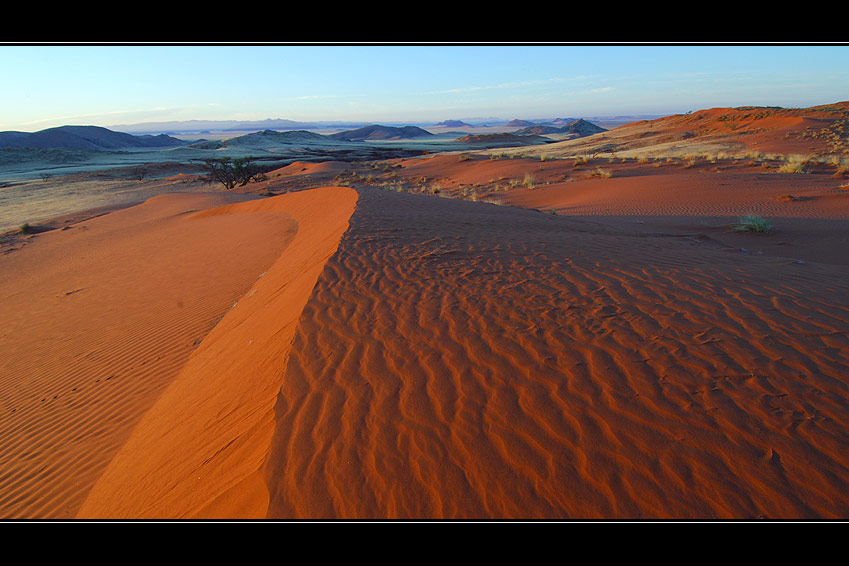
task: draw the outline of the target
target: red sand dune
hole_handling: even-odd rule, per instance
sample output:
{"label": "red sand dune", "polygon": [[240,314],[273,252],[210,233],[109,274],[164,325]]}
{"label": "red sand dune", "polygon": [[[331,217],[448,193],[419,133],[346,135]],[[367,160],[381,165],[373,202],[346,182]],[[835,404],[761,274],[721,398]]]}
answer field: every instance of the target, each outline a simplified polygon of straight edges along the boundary
{"label": "red sand dune", "polygon": [[849,219],[849,190],[840,188],[845,181],[828,174],[817,175],[766,173],[745,165],[740,165],[712,174],[703,167],[691,169],[673,165],[654,168],[653,172],[646,171],[653,166],[646,166],[643,170],[604,164],[607,169],[615,172],[612,178],[595,178],[586,175],[593,170],[589,167],[582,178],[579,173],[569,180],[537,186],[533,189],[514,190],[500,197],[505,204],[549,210],[576,216],[629,216],[634,215],[697,216],[718,216],[734,218],[749,213],[766,216],[817,219]]}
{"label": "red sand dune", "polygon": [[268,517],[359,518],[768,518],[846,517],[849,510],[849,468],[845,448],[849,439],[846,370],[849,359],[848,269],[762,256],[664,234],[634,234],[592,221],[427,196],[363,191],[348,230],[303,311],[276,406],[277,424],[264,474],[271,490]]}
{"label": "red sand dune", "polygon": [[640,155],[685,156],[689,154],[710,155],[828,155],[844,154],[849,140],[849,101],[808,108],[750,107],[728,108],[715,108],[630,123],[599,134],[540,146],[503,150],[508,154],[522,153],[540,156],[609,154],[625,155],[633,152]]}
{"label": "red sand dune", "polygon": [[[208,213],[197,212],[246,199],[240,195],[214,194],[159,196],[142,205],[76,224],[73,228],[37,235],[21,249],[3,256],[0,272],[0,370],[4,411],[0,415],[0,494],[0,516],[16,518],[73,518],[90,488],[128,439],[130,433],[174,380],[187,360],[206,349],[207,334],[271,267],[296,238],[300,220],[288,207],[292,197],[243,202]],[[188,405],[172,416],[179,420],[196,409]]]}
{"label": "red sand dune", "polygon": [[620,133],[633,132],[639,135],[645,135],[649,132],[655,135],[667,136],[684,133],[694,136],[698,139],[715,141],[724,140],[738,146],[762,153],[795,154],[805,155],[827,153],[836,136],[845,142],[845,127],[849,121],[849,102],[841,102],[833,104],[806,108],[751,107],[705,109],[683,115],[676,115],[620,127],[613,131]]}
{"label": "red sand dune", "polygon": [[[845,518],[849,512],[849,409],[845,368],[849,367],[849,267],[746,251],[686,234],[634,230],[588,217],[564,217],[530,210],[421,195],[337,188],[305,191],[179,217],[173,223],[232,221],[240,231],[259,213],[297,221],[297,229],[265,264],[248,271],[235,306],[222,300],[224,315],[194,352],[162,379],[157,392],[92,393],[89,409],[66,405],[47,415],[6,414],[6,420],[29,425],[3,436],[16,439],[20,461],[41,460],[5,480],[20,492],[16,506],[5,505],[8,516],[58,516],[58,502],[85,518]],[[84,451],[43,444],[56,432],[77,435],[92,430]],[[109,363],[132,359],[140,347],[127,344]],[[63,458],[50,477],[37,479],[34,470]],[[51,379],[71,390],[71,377],[56,371]],[[6,407],[25,407],[22,399],[10,399]],[[51,300],[82,298],[83,291]],[[103,413],[111,420],[110,427],[99,426]],[[46,385],[31,390],[44,398]],[[97,221],[118,220],[118,212]]]}
{"label": "red sand dune", "polygon": [[354,190],[343,188],[328,188],[248,202],[198,213],[196,218],[216,218],[244,214],[251,217],[261,213],[283,211],[297,222],[297,230],[284,252],[204,339],[178,375],[141,420],[89,494],[77,516],[81,518],[247,518],[263,516],[268,503],[260,471],[273,430],[273,409],[298,317],[327,259],[333,254],[357,200]]}
{"label": "red sand dune", "polygon": [[[459,160],[456,156],[394,161],[397,178],[438,177],[451,189],[535,170],[539,187],[499,193],[510,206],[375,189],[329,187],[228,204],[221,195],[171,195],[30,240],[22,248],[0,256],[0,290],[3,397],[0,513],[3,517],[337,519],[844,519],[849,517],[849,300],[849,207],[842,179],[828,175],[784,174],[742,168],[629,166],[610,178],[580,178],[562,165],[521,160]],[[730,224],[748,211],[769,215],[777,227],[771,235],[736,232]],[[322,168],[300,164],[261,184],[264,192],[307,170],[329,176]]]}
{"label": "red sand dune", "polygon": [[308,162],[296,161],[271,173],[271,176],[283,175],[284,176],[296,176],[307,175],[314,178],[322,176],[331,177],[336,175],[350,168],[350,164],[343,161],[326,161],[314,163]]}

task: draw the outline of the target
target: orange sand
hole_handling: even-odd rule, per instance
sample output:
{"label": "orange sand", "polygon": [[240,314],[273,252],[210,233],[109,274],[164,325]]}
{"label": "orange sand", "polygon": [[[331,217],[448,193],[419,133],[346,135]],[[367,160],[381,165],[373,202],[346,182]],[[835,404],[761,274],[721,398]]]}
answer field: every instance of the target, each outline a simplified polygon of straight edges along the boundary
{"label": "orange sand", "polygon": [[[78,224],[67,230],[49,232],[30,238],[21,249],[1,256],[0,283],[0,365],[4,409],[0,417],[0,486],[0,516],[11,518],[74,518],[89,490],[130,437],[131,432],[166,393],[188,360],[199,358],[208,348],[209,332],[244,311],[244,302],[258,302],[260,294],[248,300],[244,296],[261,283],[290,244],[299,240],[300,223],[294,195],[234,204],[203,213],[197,212],[246,199],[242,196],[217,194],[161,195],[141,205]],[[351,195],[350,189],[327,190],[328,210]],[[189,404],[171,416],[181,422],[196,409]],[[309,217],[307,224],[328,231]],[[181,452],[183,448],[168,446],[165,450]],[[290,267],[300,271],[302,263]]]}
{"label": "orange sand", "polygon": [[234,195],[161,195],[142,205],[77,224],[72,228],[45,233],[28,239],[22,249],[0,256],[0,373],[3,411],[0,415],[0,516],[43,519],[73,517],[89,487],[203,337],[287,245],[297,227],[293,219],[284,213],[266,212],[243,218],[235,215],[196,219],[191,211],[234,201]]}
{"label": "orange sand", "polygon": [[251,518],[263,515],[269,501],[259,472],[273,431],[273,407],[300,313],[325,262],[333,254],[356,202],[356,192],[346,188],[332,188],[280,196],[197,213],[196,218],[211,219],[241,214],[248,216],[283,211],[297,222],[297,231],[284,252],[206,337],[179,374],[146,414],[97,482],[78,513],[78,518]]}
{"label": "orange sand", "polygon": [[277,424],[264,474],[271,491],[268,518],[835,518],[849,515],[849,411],[846,375],[849,359],[849,268],[750,253],[684,235],[639,232],[594,221],[437,197],[363,190],[349,229],[304,308],[276,406]]}
{"label": "orange sand", "polygon": [[[612,178],[593,178],[562,163],[441,157],[392,161],[394,179],[437,178],[445,192],[534,172],[537,188],[497,191],[504,206],[359,186],[314,189],[244,202],[236,195],[165,195],[142,205],[28,239],[23,247],[0,256],[0,355],[3,402],[0,417],[0,515],[10,518],[497,519],[847,519],[849,513],[849,190],[833,170],[791,175],[752,167],[611,165]],[[269,177],[260,190],[279,190],[290,178],[333,174],[346,168],[294,165]],[[735,231],[732,224],[750,211],[770,217],[776,228],[770,235]]]}

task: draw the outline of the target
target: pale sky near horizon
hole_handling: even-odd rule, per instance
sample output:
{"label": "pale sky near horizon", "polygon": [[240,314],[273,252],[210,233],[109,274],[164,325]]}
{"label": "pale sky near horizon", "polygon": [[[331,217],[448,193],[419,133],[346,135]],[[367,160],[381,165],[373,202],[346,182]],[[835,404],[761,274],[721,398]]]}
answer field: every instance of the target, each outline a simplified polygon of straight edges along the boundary
{"label": "pale sky near horizon", "polygon": [[849,45],[324,45],[0,45],[0,131],[35,131],[64,124],[111,126],[155,121],[288,119],[301,121],[418,122],[481,118],[528,119],[679,113],[712,107],[751,106],[803,107],[849,100]]}

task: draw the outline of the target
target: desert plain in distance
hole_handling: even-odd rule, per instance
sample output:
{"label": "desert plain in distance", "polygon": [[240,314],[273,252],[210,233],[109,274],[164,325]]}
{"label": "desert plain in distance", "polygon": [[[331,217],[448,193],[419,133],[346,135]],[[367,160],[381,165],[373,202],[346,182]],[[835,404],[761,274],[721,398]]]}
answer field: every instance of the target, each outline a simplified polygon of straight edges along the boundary
{"label": "desert plain in distance", "polygon": [[[636,122],[584,137],[513,148],[468,149],[386,159],[297,161],[266,172],[264,179],[228,191],[176,169],[153,178],[99,180],[92,174],[30,182],[55,191],[29,229],[7,230],[0,252],[0,518],[16,520],[318,519],[335,520],[843,520],[849,513],[849,102],[810,108],[718,108]],[[111,203],[88,196],[134,192]]]}

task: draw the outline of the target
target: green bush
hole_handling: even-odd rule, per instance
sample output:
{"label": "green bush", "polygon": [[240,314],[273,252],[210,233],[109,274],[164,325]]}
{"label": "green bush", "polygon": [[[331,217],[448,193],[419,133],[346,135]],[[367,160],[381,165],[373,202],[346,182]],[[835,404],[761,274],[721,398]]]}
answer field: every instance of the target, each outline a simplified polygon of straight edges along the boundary
{"label": "green bush", "polygon": [[756,215],[752,214],[741,218],[740,223],[735,229],[739,231],[749,231],[763,233],[769,233],[772,229],[772,225],[768,220]]}
{"label": "green bush", "polygon": [[227,157],[216,159],[204,159],[203,163],[206,170],[208,178],[213,181],[222,183],[227,189],[231,189],[237,186],[243,186],[252,181],[258,181],[265,180],[264,174],[257,169],[252,162],[256,159],[252,157],[234,158]]}

